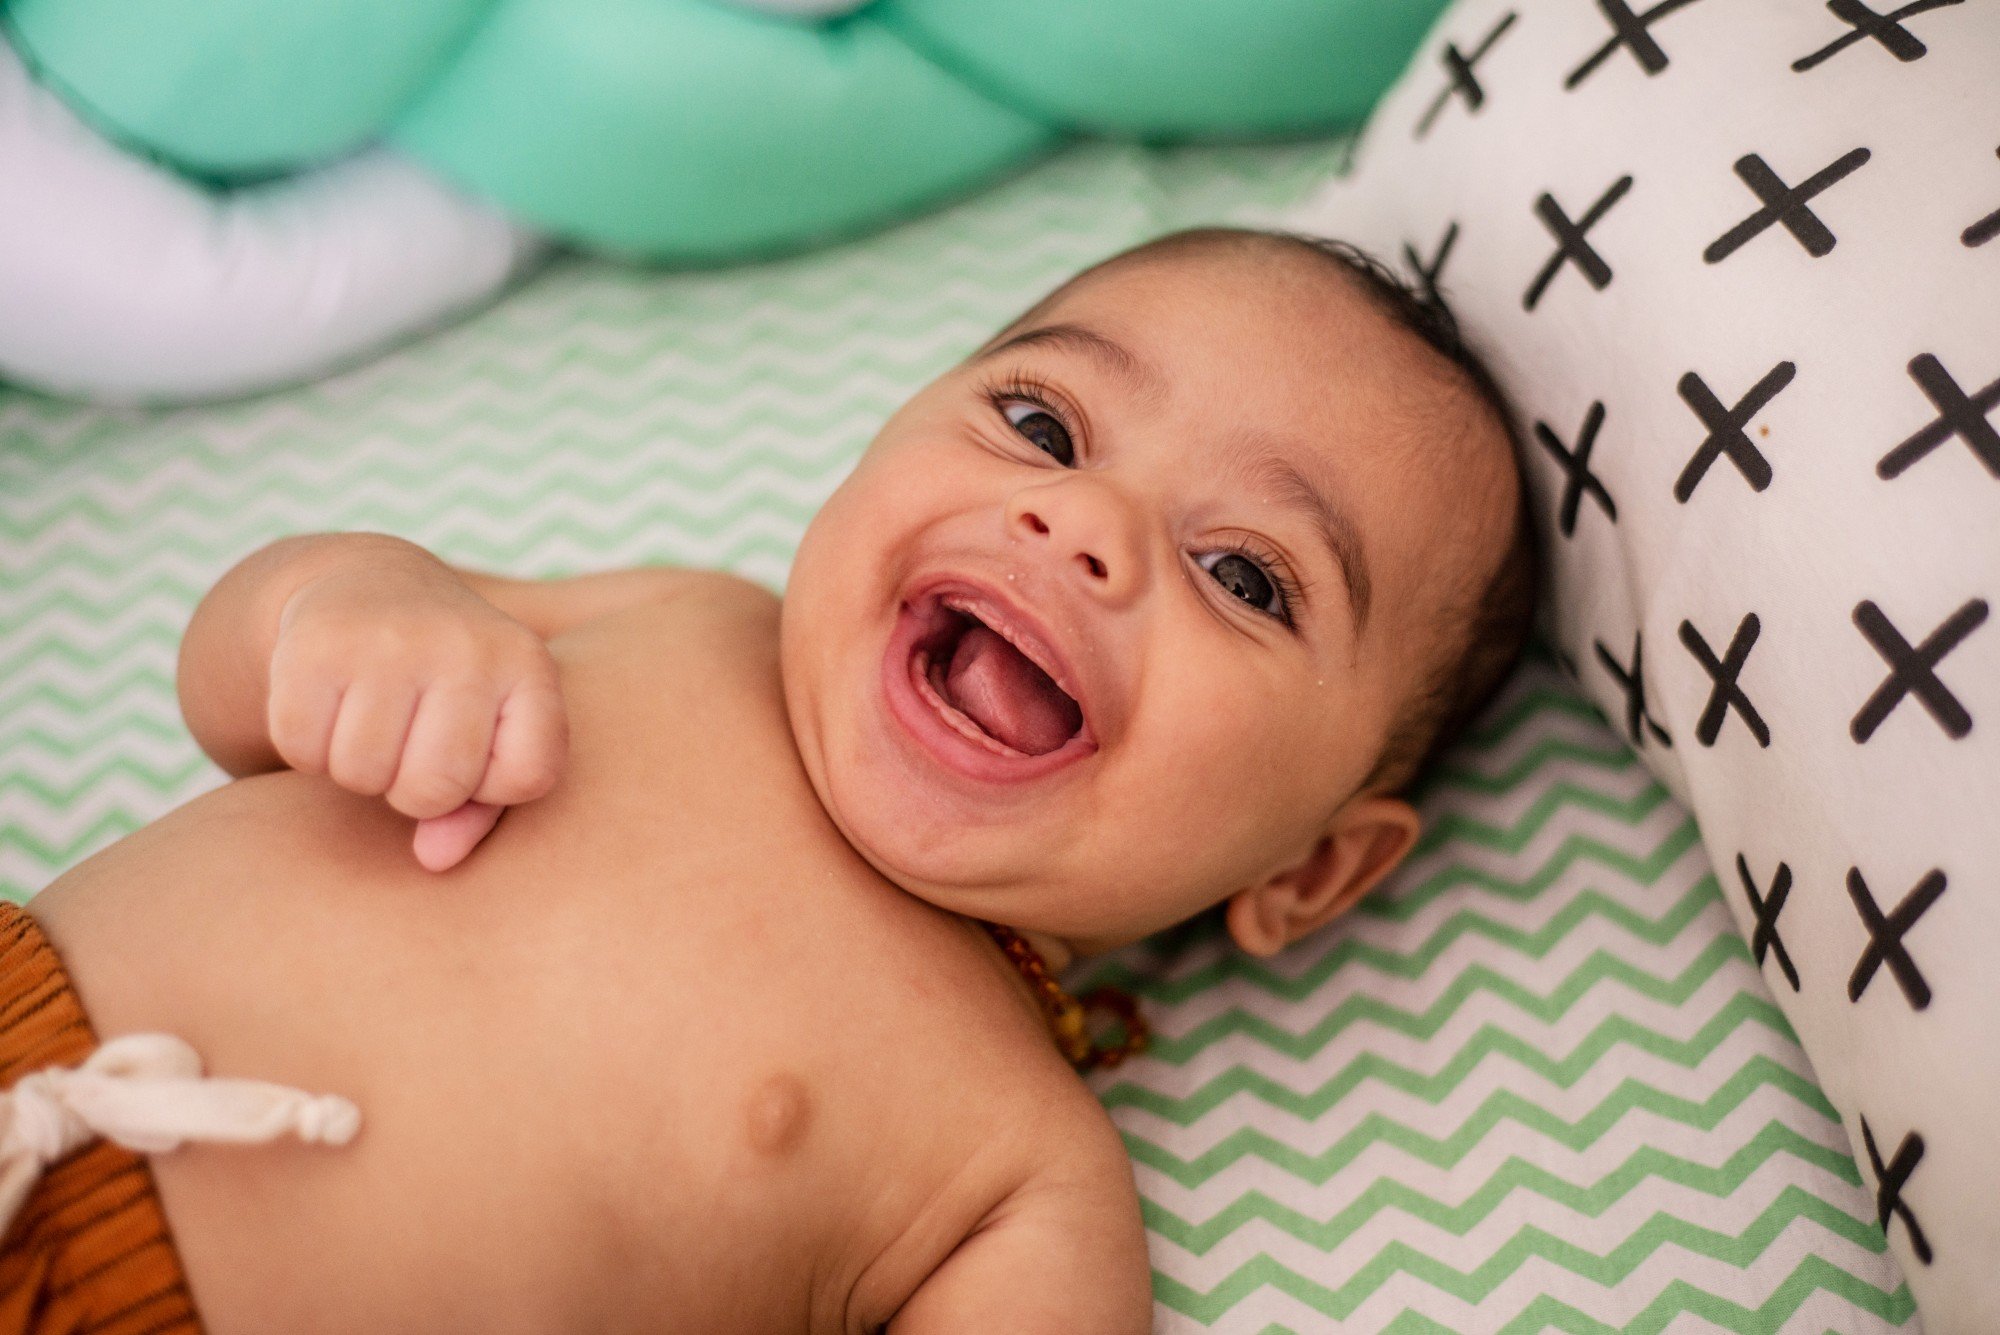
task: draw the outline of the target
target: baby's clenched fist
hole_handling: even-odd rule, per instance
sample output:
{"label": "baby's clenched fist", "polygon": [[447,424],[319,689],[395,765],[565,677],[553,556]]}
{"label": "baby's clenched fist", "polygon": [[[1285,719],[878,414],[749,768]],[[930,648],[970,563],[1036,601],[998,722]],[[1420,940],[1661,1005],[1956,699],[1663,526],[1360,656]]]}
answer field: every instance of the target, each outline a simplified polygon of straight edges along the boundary
{"label": "baby's clenched fist", "polygon": [[[365,796],[384,796],[394,809],[422,822],[445,816],[470,802],[498,808],[537,799],[553,788],[567,753],[567,718],[554,660],[539,636],[468,589],[448,569],[398,561],[367,562],[330,571],[299,588],[285,604],[269,666],[268,724],[271,743],[284,763],[302,773],[326,775],[341,787]],[[448,860],[454,862],[477,841],[477,834]]]}

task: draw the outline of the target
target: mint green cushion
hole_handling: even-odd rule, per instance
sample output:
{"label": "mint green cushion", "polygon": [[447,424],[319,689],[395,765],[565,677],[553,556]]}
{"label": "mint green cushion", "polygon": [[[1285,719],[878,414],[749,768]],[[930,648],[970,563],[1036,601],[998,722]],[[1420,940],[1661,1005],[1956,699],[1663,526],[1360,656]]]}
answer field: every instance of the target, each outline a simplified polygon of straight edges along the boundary
{"label": "mint green cushion", "polygon": [[631,255],[702,262],[788,248],[867,227],[965,189],[1077,131],[1156,139],[1301,133],[1356,122],[1401,67],[1443,0],[1017,0],[877,0],[850,16],[817,22],[775,17],[709,0],[17,0],[0,11],[11,39],[47,83],[112,138],[192,172],[225,177],[298,170],[385,137],[449,179],[489,196],[522,219],[584,245]]}
{"label": "mint green cushion", "polygon": [[0,14],[16,46],[41,76],[100,128],[125,142],[202,173],[258,173],[287,169],[337,156],[370,140],[433,80],[494,5],[486,0],[305,0],[0,0]]}
{"label": "mint green cushion", "polygon": [[883,0],[868,12],[998,98],[1074,130],[1152,140],[1286,134],[1314,128],[1358,123],[1402,68],[1443,5],[1432,0],[1006,0]]}
{"label": "mint green cushion", "polygon": [[849,231],[922,200],[953,192],[1049,144],[1055,136],[1045,125],[993,102],[914,52],[878,24],[862,21],[823,25],[750,15],[697,0],[515,0],[496,9],[452,67],[391,131],[392,142],[539,226],[619,251],[699,258],[778,248],[808,237]]}

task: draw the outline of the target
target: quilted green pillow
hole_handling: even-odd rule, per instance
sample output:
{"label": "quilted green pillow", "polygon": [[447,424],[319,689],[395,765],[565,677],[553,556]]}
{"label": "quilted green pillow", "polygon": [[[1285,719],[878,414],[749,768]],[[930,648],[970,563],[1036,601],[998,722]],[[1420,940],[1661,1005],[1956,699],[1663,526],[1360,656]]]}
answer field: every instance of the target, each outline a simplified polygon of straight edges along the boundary
{"label": "quilted green pillow", "polygon": [[979,0],[877,0],[846,16],[813,23],[700,0],[17,0],[2,12],[13,42],[45,80],[112,137],[194,172],[230,176],[298,170],[383,137],[451,180],[495,200],[519,220],[593,247],[646,256],[705,261],[791,246],[864,227],[967,188],[1076,131],[1155,138],[1293,133],[1357,121],[1404,62],[1442,0],[1030,0],[1002,6]]}

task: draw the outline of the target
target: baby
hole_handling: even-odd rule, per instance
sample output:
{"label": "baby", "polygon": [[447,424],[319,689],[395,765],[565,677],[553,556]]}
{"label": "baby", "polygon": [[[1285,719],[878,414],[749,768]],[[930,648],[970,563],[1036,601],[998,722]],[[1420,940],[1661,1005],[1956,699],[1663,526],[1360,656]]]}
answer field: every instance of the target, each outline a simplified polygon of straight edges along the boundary
{"label": "baby", "polygon": [[1397,793],[1503,677],[1528,626],[1532,561],[1500,398],[1436,311],[1340,245],[1215,228],[1167,237],[1085,270],[899,409],[804,535],[784,599],[726,575],[649,568],[535,583],[456,571],[399,539],[340,534],[279,541],[227,573],[196,611],[181,652],[181,705],[202,748],[237,778],[75,867],[0,929],[0,1084],[87,1056],[99,1036],[165,1031],[189,1041],[214,1073],[345,1096],[363,1119],[349,1145],[189,1146],[145,1160],[102,1140],[54,1164],[26,1199],[0,1253],[0,1326],[67,1330],[246,1332],[1142,1332],[1151,1328],[1147,1257],[1131,1170],[1111,1121],[1053,1044],[1036,975],[1220,906],[1239,946],[1266,956],[1352,907],[1412,846],[1419,818]]}

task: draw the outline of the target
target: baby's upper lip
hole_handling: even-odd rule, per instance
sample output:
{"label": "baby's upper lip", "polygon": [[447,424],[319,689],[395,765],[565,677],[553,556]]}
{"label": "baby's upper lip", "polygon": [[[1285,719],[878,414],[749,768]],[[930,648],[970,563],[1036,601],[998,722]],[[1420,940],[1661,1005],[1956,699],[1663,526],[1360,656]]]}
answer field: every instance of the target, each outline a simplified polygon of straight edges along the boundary
{"label": "baby's upper lip", "polygon": [[1095,739],[1095,691],[1083,682],[1075,655],[1066,651],[1040,618],[991,582],[964,574],[943,573],[921,579],[904,595],[904,604],[917,604],[931,597],[955,611],[972,616],[1007,641],[1052,679],[1077,705],[1082,718],[1082,735]]}

